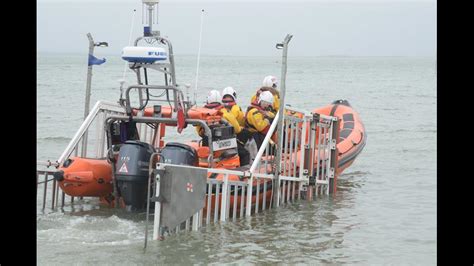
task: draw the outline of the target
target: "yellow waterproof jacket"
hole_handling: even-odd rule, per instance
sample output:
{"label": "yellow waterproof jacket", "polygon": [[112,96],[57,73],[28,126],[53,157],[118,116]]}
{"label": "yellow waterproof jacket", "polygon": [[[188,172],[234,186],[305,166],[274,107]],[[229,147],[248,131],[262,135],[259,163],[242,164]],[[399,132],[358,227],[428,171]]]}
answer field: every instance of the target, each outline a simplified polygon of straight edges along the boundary
{"label": "yellow waterproof jacket", "polygon": [[[270,128],[271,122],[272,117],[268,117],[256,107],[252,106],[250,106],[247,112],[246,117],[246,125],[249,131],[252,132],[259,132],[263,134],[266,134]],[[274,118],[274,113],[273,116]]]}
{"label": "yellow waterproof jacket", "polygon": [[[235,134],[239,134],[241,132],[242,128],[236,117],[233,113],[231,109],[231,112],[224,108],[223,108],[221,109],[220,110],[220,114],[221,112],[223,118],[231,125],[235,128],[234,129]],[[240,110],[242,114],[243,117],[243,112]],[[238,108],[240,109],[240,107]]]}
{"label": "yellow waterproof jacket", "polygon": [[230,111],[237,121],[241,128],[245,126],[245,116],[241,108],[236,104],[235,104],[230,108],[225,107],[229,112],[229,108],[231,110]]}
{"label": "yellow waterproof jacket", "polygon": [[263,87],[259,89],[256,94],[252,96],[251,101],[251,103],[256,103],[258,99],[256,95],[260,92],[258,91],[264,91],[268,90],[269,91],[273,94],[274,100],[272,107],[276,113],[279,109],[280,103],[279,94],[276,90],[272,88]]}

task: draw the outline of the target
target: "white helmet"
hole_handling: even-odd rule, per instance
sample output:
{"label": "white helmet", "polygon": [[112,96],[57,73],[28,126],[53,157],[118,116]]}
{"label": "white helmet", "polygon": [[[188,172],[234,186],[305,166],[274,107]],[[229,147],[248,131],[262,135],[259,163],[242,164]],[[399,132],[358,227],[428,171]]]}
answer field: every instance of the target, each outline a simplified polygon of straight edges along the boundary
{"label": "white helmet", "polygon": [[266,76],[263,81],[262,85],[265,87],[271,87],[276,88],[278,86],[278,82],[276,77],[274,76]]}
{"label": "white helmet", "polygon": [[208,104],[213,103],[221,103],[221,100],[222,98],[219,91],[215,90],[210,90],[207,97],[207,102]]}
{"label": "white helmet", "polygon": [[226,97],[224,96],[229,95],[234,99],[232,100],[236,101],[236,91],[231,87],[227,87],[223,89],[222,93],[222,97]]}
{"label": "white helmet", "polygon": [[260,95],[258,101],[259,105],[261,101],[264,101],[270,103],[272,105],[273,105],[274,97],[272,93],[268,91],[263,91]]}

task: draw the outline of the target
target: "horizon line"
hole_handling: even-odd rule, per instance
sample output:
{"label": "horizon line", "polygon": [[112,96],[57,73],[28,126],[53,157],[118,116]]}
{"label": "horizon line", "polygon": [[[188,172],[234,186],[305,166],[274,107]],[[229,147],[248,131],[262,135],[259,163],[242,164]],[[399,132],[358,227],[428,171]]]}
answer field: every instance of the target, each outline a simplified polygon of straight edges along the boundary
{"label": "horizon line", "polygon": [[[325,55],[289,55],[289,57],[348,57],[437,57],[437,54],[427,55],[356,55],[334,54],[327,54]],[[219,54],[201,54],[201,56],[214,57],[279,57],[282,55],[241,55]],[[36,51],[37,55],[45,54],[52,55],[87,55],[89,52],[66,52],[44,51]],[[122,55],[119,53],[95,53],[94,55],[100,54],[102,56],[116,56],[120,57]],[[196,54],[192,54],[186,53],[180,54],[174,53],[175,56],[197,56]]]}

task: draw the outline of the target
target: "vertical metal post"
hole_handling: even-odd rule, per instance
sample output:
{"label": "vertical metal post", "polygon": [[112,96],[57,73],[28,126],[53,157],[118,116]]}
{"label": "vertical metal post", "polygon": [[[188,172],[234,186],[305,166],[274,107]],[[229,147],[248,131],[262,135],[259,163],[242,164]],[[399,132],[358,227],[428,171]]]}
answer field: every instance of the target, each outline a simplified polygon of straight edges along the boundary
{"label": "vertical metal post", "polygon": [[[289,129],[290,138],[288,160],[288,172],[283,174],[287,176],[292,176],[293,171],[292,166],[293,165],[292,160],[294,159],[293,156],[293,152],[294,146],[293,144],[295,140],[295,133],[296,135],[295,127],[293,123],[289,118],[288,121],[290,125],[290,131]],[[288,131],[285,132],[288,134]]]}
{"label": "vertical metal post", "polygon": [[256,198],[255,209],[255,213],[258,213],[259,204],[259,200],[260,180],[262,179],[258,178],[255,180],[257,181],[256,192]]}
{"label": "vertical metal post", "polygon": [[215,199],[214,216],[214,222],[215,224],[218,220],[219,201],[219,194],[220,184],[218,183],[216,183]]}
{"label": "vertical metal post", "polygon": [[286,201],[286,203],[288,203],[290,199],[291,183],[292,185],[293,181],[287,181],[287,189],[286,198],[287,196]]}
{"label": "vertical metal post", "polygon": [[336,193],[337,189],[337,178],[338,158],[338,151],[337,144],[339,143],[340,123],[339,119],[335,118],[335,121],[333,121],[333,128],[332,137],[336,144],[334,150],[331,150],[331,167],[333,170],[333,177],[330,181],[329,186],[330,184],[330,193]]}
{"label": "vertical metal post", "polygon": [[48,181],[47,183],[48,174],[47,172],[43,173],[45,174],[44,177],[45,175],[44,181],[44,185],[43,200],[43,206],[42,208],[44,211],[46,202],[47,189],[47,185]]}
{"label": "vertical metal post", "polygon": [[[87,78],[86,87],[85,102],[84,115],[84,119],[88,116],[89,112],[90,102],[90,97],[92,73],[92,65],[88,65]],[[87,130],[84,134],[82,141],[82,144],[81,157],[85,157],[87,153],[87,144],[88,132]],[[87,32],[87,36],[89,41],[89,51],[88,56],[93,55],[94,47],[95,47],[94,42],[94,41],[91,34]]]}
{"label": "vertical metal post", "polygon": [[[187,220],[186,218],[185,225],[185,231],[188,231],[189,229],[189,225],[191,220],[189,217]],[[194,219],[194,216],[193,217]],[[194,221],[193,222],[194,224]]]}
{"label": "vertical metal post", "polygon": [[281,204],[283,204],[285,200],[285,190],[286,192],[285,187],[286,183],[285,183],[286,181],[284,180],[282,181],[283,185],[282,183],[281,194]]}
{"label": "vertical metal post", "polygon": [[199,215],[198,228],[201,228],[202,226],[203,214],[203,210],[202,208],[199,212]]}
{"label": "vertical metal post", "polygon": [[210,183],[208,183],[207,203],[206,212],[206,225],[210,223],[210,215],[212,203],[211,205],[212,192],[212,188],[214,186]]}
{"label": "vertical metal post", "polygon": [[262,179],[264,180],[263,189],[263,197],[262,206],[262,210],[265,210],[266,206],[266,202],[267,186],[267,181],[266,179]]}
{"label": "vertical metal post", "polygon": [[[298,177],[297,170],[297,162],[298,148],[298,144],[300,140],[301,136],[300,138],[301,131],[299,127],[297,122],[295,122],[295,134],[296,132],[295,142],[293,164],[293,175],[294,177]],[[304,152],[302,152],[299,154],[304,154]]]}
{"label": "vertical metal post", "polygon": [[58,200],[59,194],[59,183],[57,183],[56,186],[56,192],[55,207],[59,206],[58,205],[59,199]]}
{"label": "vertical metal post", "polygon": [[193,215],[192,222],[192,231],[198,231],[199,225],[199,219],[201,219],[200,212],[198,211],[197,213]]}
{"label": "vertical metal post", "polygon": [[240,216],[238,217],[242,218],[244,214],[244,199],[245,195],[246,185],[242,185],[241,193],[240,198]]}
{"label": "vertical metal post", "polygon": [[237,210],[238,191],[238,189],[239,185],[234,185],[234,189],[233,204],[233,216],[232,216],[234,221],[236,220]]}
{"label": "vertical metal post", "polygon": [[283,48],[282,63],[281,81],[280,96],[280,101],[279,112],[280,116],[278,118],[277,130],[278,144],[279,149],[276,155],[275,166],[275,173],[274,184],[273,188],[276,193],[274,193],[274,201],[277,207],[279,206],[280,188],[280,178],[279,180],[280,172],[281,156],[282,150],[281,148],[283,144],[283,135],[282,137],[283,129],[283,123],[282,123],[284,115],[285,97],[286,82],[287,62],[287,58],[288,44],[293,36],[289,34],[287,34],[282,44],[276,44],[276,49]]}
{"label": "vertical metal post", "polygon": [[222,185],[223,185],[222,190],[222,194],[221,192],[222,197],[220,215],[220,221],[224,222],[226,220],[227,214],[227,204],[228,198],[227,200],[228,181],[228,173],[227,173],[225,174],[224,175],[224,179]]}
{"label": "vertical metal post", "polygon": [[251,176],[248,180],[247,187],[246,212],[246,216],[249,217],[250,217],[251,213],[251,203],[253,191],[253,186],[252,188],[253,182],[253,175],[251,175]]}
{"label": "vertical metal post", "polygon": [[280,166],[281,164],[282,158],[284,155],[283,162],[283,175],[287,175],[287,169],[288,165],[287,161],[290,159],[287,159],[288,150],[289,150],[288,146],[289,142],[289,126],[288,119],[284,120],[284,125],[285,131],[284,145],[278,146],[282,148],[279,148],[283,154],[282,157],[279,158],[280,162]]}
{"label": "vertical metal post", "polygon": [[306,115],[303,119],[302,132],[300,147],[300,161],[299,170],[300,170],[299,174],[299,178],[302,178],[304,175],[305,152],[306,138],[307,137],[306,133],[307,128]]}
{"label": "vertical metal post", "polygon": [[322,167],[322,171],[321,178],[324,179],[326,186],[326,190],[328,190],[328,187],[329,181],[327,167],[328,169],[328,164],[327,164],[329,152],[328,145],[328,140],[327,136],[328,134],[328,130],[327,123],[324,128],[323,146],[324,148],[323,153],[324,163],[324,167]]}
{"label": "vertical metal post", "polygon": [[321,172],[320,169],[324,168],[322,166],[321,151],[322,147],[321,142],[322,144],[322,137],[324,129],[323,128],[321,123],[319,122],[317,122],[317,127],[319,130],[317,145],[317,157],[316,175],[315,179],[316,197],[318,194],[320,185],[318,185],[318,179],[319,181],[321,179],[320,174],[321,176]]}
{"label": "vertical metal post", "polygon": [[54,209],[55,202],[56,188],[57,182],[56,184],[56,179],[53,179],[52,190],[52,197],[51,208]]}
{"label": "vertical metal post", "polygon": [[154,4],[151,4],[147,3],[148,7],[148,20],[150,21],[148,21],[150,33],[152,32],[152,20],[153,16]]}
{"label": "vertical metal post", "polygon": [[63,208],[65,203],[65,194],[63,190],[62,195],[61,204],[61,208]]}
{"label": "vertical metal post", "polygon": [[[160,218],[161,212],[161,203],[157,201],[155,203],[154,226],[153,231],[153,239],[156,240],[160,237],[159,234],[160,221],[161,217]],[[160,193],[160,176],[158,173],[156,176],[155,182],[156,180],[156,189],[155,194],[156,198],[158,198]]]}
{"label": "vertical metal post", "polygon": [[291,200],[294,204],[295,200],[295,191],[296,181],[292,181],[291,184],[292,182],[292,187]]}
{"label": "vertical metal post", "polygon": [[232,185],[228,184],[227,195],[226,194],[227,199],[226,208],[226,213],[225,220],[228,220],[230,216],[230,201],[231,197],[230,194],[231,190],[231,186]]}

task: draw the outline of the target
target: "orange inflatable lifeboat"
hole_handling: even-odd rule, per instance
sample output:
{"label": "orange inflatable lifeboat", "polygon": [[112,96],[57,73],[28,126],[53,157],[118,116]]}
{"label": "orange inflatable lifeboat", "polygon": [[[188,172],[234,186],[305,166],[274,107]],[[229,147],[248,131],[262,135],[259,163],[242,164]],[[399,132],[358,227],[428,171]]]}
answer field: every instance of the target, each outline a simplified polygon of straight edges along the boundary
{"label": "orange inflatable lifeboat", "polygon": [[67,195],[78,197],[101,197],[109,195],[113,192],[111,164],[105,159],[93,159],[77,157],[72,157],[63,163],[59,169],[59,171],[54,174],[54,178],[58,181],[61,188]]}
{"label": "orange inflatable lifeboat", "polygon": [[[61,188],[65,193],[71,196],[92,197],[109,197],[113,191],[112,174],[111,164],[105,159],[92,159],[76,157],[72,157],[64,162],[55,175],[56,180],[58,180]],[[312,112],[326,115],[339,117],[340,125],[340,132],[337,147],[339,152],[338,157],[337,175],[341,174],[346,168],[350,166],[363,149],[366,142],[366,137],[365,128],[357,112],[355,112],[348,102],[344,100],[338,100],[327,106],[315,109]],[[213,168],[219,168],[246,171],[240,165],[238,154],[226,151],[216,151],[213,156],[216,160],[214,164]],[[199,167],[209,168],[209,147],[201,146],[198,141],[185,143],[191,147],[196,151],[199,158]],[[215,117],[215,113],[209,113],[210,109],[204,108],[192,108],[188,113],[192,118],[197,119],[208,120]],[[259,193],[263,194],[263,187],[265,180],[267,183],[266,201],[270,201],[272,184],[271,180],[259,179],[259,185],[260,189]],[[252,191],[252,203],[255,203],[256,197],[257,179],[255,178]],[[207,176],[210,179],[223,180],[224,175],[211,173]],[[229,175],[228,181],[243,181],[240,176]],[[241,188],[239,188],[237,199],[237,208],[240,208],[241,196]],[[215,201],[215,190],[211,194],[212,209]],[[145,108],[145,115],[152,115],[151,109]],[[300,160],[298,154],[293,154],[295,160]],[[234,196],[230,197],[231,205],[233,207]],[[287,166],[288,172],[293,166]],[[234,195],[235,192],[231,189],[230,194]],[[260,197],[260,204],[262,203],[263,197]],[[167,115],[168,111],[165,107],[165,112]]]}
{"label": "orange inflatable lifeboat", "polygon": [[330,105],[320,108],[314,109],[312,112],[326,115],[338,117],[340,124],[339,140],[337,141],[338,157],[337,175],[341,173],[354,162],[355,158],[360,154],[365,146],[367,136],[364,125],[361,120],[358,113],[353,109],[347,100],[337,100]]}
{"label": "orange inflatable lifeboat", "polygon": [[[315,109],[311,112],[329,116],[334,116],[338,118],[340,130],[339,135],[339,140],[337,140],[337,148],[338,150],[336,174],[339,175],[348,167],[353,163],[355,159],[362,151],[366,143],[366,135],[365,128],[358,114],[350,105],[347,100],[336,100],[332,104],[319,108]],[[284,154],[285,158],[285,166],[286,172],[290,173],[295,170],[293,162],[296,161],[296,166],[300,166],[300,155],[301,151],[300,150],[296,153],[288,154]],[[319,156],[321,161],[324,162],[329,154],[322,153],[317,155]],[[306,144],[309,144],[308,136],[309,124],[307,124]],[[318,139],[319,134],[319,127],[316,131],[316,139]],[[317,167],[318,162],[314,161],[314,166]],[[291,135],[291,131],[287,133]]]}

